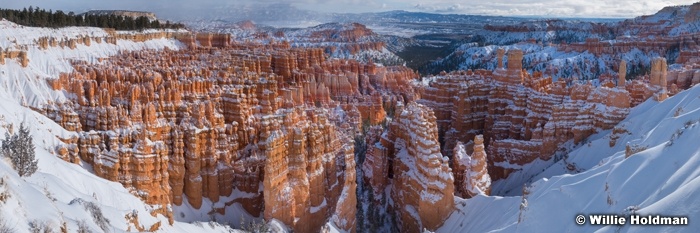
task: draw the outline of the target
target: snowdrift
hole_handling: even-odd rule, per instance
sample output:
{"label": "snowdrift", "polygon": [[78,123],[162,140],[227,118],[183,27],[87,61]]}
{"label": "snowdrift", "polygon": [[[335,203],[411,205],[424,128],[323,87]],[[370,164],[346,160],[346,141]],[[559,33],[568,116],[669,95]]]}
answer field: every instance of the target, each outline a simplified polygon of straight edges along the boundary
{"label": "snowdrift", "polygon": [[[528,187],[529,191],[525,196],[507,197],[494,197],[478,196],[469,200],[457,199],[457,209],[438,232],[544,232],[623,232],[696,232],[700,227],[700,191],[700,148],[696,145],[700,137],[700,86],[696,86],[659,103],[651,99],[633,109],[629,116],[613,130],[605,131],[589,137],[590,143],[582,146],[570,153],[567,158],[549,167]],[[627,216],[635,213],[640,215],[689,216],[689,226],[633,226],[629,224],[621,225],[598,226],[586,224],[580,226],[575,223],[575,217],[580,214],[609,214]],[[567,174],[566,163],[573,164],[586,171],[575,174]],[[616,139],[616,144],[611,147],[610,139]]]}

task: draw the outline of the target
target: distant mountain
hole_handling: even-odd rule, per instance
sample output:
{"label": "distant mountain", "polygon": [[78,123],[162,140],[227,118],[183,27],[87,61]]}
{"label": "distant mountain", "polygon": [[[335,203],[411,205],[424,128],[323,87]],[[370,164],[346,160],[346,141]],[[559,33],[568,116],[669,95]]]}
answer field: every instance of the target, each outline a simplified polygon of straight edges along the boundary
{"label": "distant mountain", "polygon": [[172,20],[189,22],[194,21],[209,21],[214,20],[218,21],[235,22],[250,20],[259,24],[265,24],[282,21],[287,22],[313,21],[326,22],[331,22],[329,13],[322,13],[299,9],[289,4],[284,3],[274,4],[225,4],[213,8],[207,5],[197,6],[192,6],[187,9],[181,9],[176,6],[166,6],[153,10],[163,17]]}
{"label": "distant mountain", "polygon": [[641,16],[631,19],[623,21],[618,27],[627,35],[637,35],[646,36],[650,32],[672,36],[689,33],[695,33],[700,32],[700,2],[690,5],[670,6],[664,8],[652,15]]}
{"label": "distant mountain", "polygon": [[218,22],[231,23],[249,20],[259,25],[266,25],[278,27],[294,27],[298,28],[333,22],[344,23],[359,22],[372,28],[381,27],[390,27],[397,30],[408,29],[418,31],[410,35],[434,33],[464,33],[476,29],[485,24],[514,24],[528,19],[512,17],[428,13],[421,12],[393,11],[370,13],[325,13],[299,9],[289,4],[279,3],[281,4],[227,4],[219,6],[214,9],[208,6],[192,7],[186,10],[173,6],[164,6],[154,11],[164,18],[177,21],[183,21],[189,24],[199,24],[214,21]]}
{"label": "distant mountain", "polygon": [[[418,69],[425,73],[438,73],[442,71],[488,68],[495,67],[495,57],[491,56],[496,45],[511,48],[516,47],[526,52],[524,68],[532,72],[537,71],[544,72],[556,78],[573,74],[582,79],[596,79],[601,75],[615,75],[617,65],[622,59],[634,65],[629,77],[643,75],[650,66],[650,59],[659,55],[673,62],[678,58],[681,51],[697,51],[697,39],[691,34],[700,33],[700,2],[690,5],[668,6],[653,14],[620,21],[590,21],[570,19],[536,19],[524,20],[515,24],[485,24],[482,30],[473,30],[474,40],[465,41],[455,48],[453,53],[426,66]],[[587,39],[602,41],[597,46],[608,48],[608,52],[596,53],[589,49],[594,42],[588,45]],[[578,44],[581,49],[573,49],[565,44]],[[635,42],[633,48],[628,45]],[[611,52],[615,46],[617,52]],[[536,42],[520,44],[522,42]],[[662,45],[657,43],[663,41]]]}

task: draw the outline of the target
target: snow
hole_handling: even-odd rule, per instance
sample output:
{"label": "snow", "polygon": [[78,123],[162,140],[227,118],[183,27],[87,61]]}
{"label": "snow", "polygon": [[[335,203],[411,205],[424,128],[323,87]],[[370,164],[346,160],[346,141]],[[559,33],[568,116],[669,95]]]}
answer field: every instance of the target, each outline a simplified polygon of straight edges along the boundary
{"label": "snow", "polygon": [[72,39],[86,36],[97,37],[105,37],[109,35],[102,29],[85,27],[71,27],[59,29],[24,27],[2,19],[0,23],[0,46],[4,49],[27,51],[29,62],[28,68],[22,67],[17,59],[5,59],[6,65],[0,65],[0,96],[19,101],[20,104],[35,107],[41,107],[49,103],[66,101],[64,93],[53,90],[48,85],[47,80],[56,79],[60,73],[73,71],[70,60],[78,60],[90,62],[97,62],[97,58],[102,58],[115,55],[120,51],[130,51],[146,49],[177,49],[183,46],[178,41],[169,39],[159,39],[142,42],[136,42],[125,40],[118,40],[116,45],[103,42],[99,43],[93,41],[90,47],[79,43],[75,49],[54,47],[42,51],[36,44],[36,40],[42,37],[51,36],[60,39]]}
{"label": "snow", "polygon": [[[389,45],[383,47],[379,50],[362,50],[352,55],[348,47],[352,47],[358,43],[377,42],[386,42],[387,38],[374,33],[356,39],[358,41],[346,42],[339,38],[341,32],[346,31],[353,30],[356,25],[349,23],[322,23],[313,21],[295,22],[287,21],[285,22],[274,22],[274,27],[258,25],[253,29],[248,29],[242,28],[238,25],[219,25],[219,22],[203,22],[193,23],[192,26],[197,30],[231,34],[232,38],[239,41],[251,41],[264,44],[271,43],[275,41],[288,41],[291,47],[312,48],[326,48],[333,47],[337,48],[330,55],[331,58],[347,59],[352,59],[364,62],[372,61],[384,65],[400,65],[404,63],[402,59],[388,49]],[[330,31],[335,32],[330,38],[320,38],[314,34],[321,32],[327,33]],[[270,38],[260,38],[258,33],[266,33],[274,36]],[[284,36],[274,35],[278,32],[282,32]]]}
{"label": "snow", "polygon": [[62,72],[72,71],[70,60],[80,60],[90,62],[97,62],[97,58],[114,55],[121,51],[129,51],[147,49],[180,48],[181,44],[175,40],[159,39],[139,43],[130,41],[118,40],[117,45],[92,42],[92,46],[78,45],[76,49],[53,47],[43,51],[34,44],[39,37],[52,36],[61,39],[89,36],[94,37],[104,37],[108,35],[103,29],[82,27],[72,27],[57,29],[25,27],[0,19],[0,45],[4,49],[27,51],[30,61],[28,67],[22,67],[16,59],[5,59],[6,64],[0,66],[0,135],[4,135],[12,125],[16,133],[21,121],[28,125],[36,147],[36,157],[38,161],[38,171],[31,176],[20,178],[5,158],[0,159],[0,193],[8,194],[9,198],[0,203],[0,223],[5,223],[16,232],[30,232],[30,222],[55,230],[66,224],[68,232],[77,232],[79,223],[83,221],[92,233],[104,231],[93,221],[92,214],[83,207],[88,202],[95,203],[109,222],[107,228],[112,232],[122,232],[136,229],[132,223],[127,222],[125,215],[136,215],[139,224],[147,229],[157,223],[161,223],[161,230],[167,232],[230,232],[231,228],[219,224],[211,223],[205,224],[176,222],[172,225],[168,224],[168,219],[162,215],[151,216],[150,211],[161,207],[146,204],[117,182],[108,181],[94,175],[87,164],[73,164],[60,160],[55,154],[55,148],[62,143],[58,138],[67,138],[76,134],[67,131],[45,116],[31,109],[49,104],[66,100],[64,93],[52,90],[48,85],[47,80],[54,79]]}
{"label": "snow", "polygon": [[[497,66],[497,57],[496,52],[499,47],[504,49],[506,53],[510,50],[518,49],[524,52],[523,61],[524,69],[531,73],[537,71],[542,72],[546,75],[553,77],[553,82],[562,77],[566,78],[575,77],[585,80],[596,80],[601,75],[605,74],[613,76],[617,76],[617,70],[611,69],[621,60],[627,61],[631,73],[631,65],[643,65],[648,66],[652,58],[661,55],[654,52],[646,53],[636,48],[632,49],[628,52],[614,55],[605,54],[597,56],[586,51],[581,53],[573,51],[569,52],[561,51],[559,46],[555,45],[544,45],[528,43],[520,43],[509,45],[500,46],[492,45],[480,47],[475,43],[467,43],[461,45],[451,54],[444,59],[436,61],[435,64],[454,62],[455,60],[459,62],[457,69],[461,70],[474,69],[480,69],[495,70]],[[503,57],[504,67],[507,65],[507,55]],[[523,42],[527,38],[521,38]],[[597,82],[592,85],[598,86]],[[552,72],[554,69],[556,73]]]}
{"label": "snow", "polygon": [[406,38],[410,38],[421,34],[425,31],[408,28],[395,27],[391,26],[379,25],[367,25],[367,27],[376,33],[382,35],[388,35],[402,37]]}
{"label": "snow", "polygon": [[[11,196],[5,204],[0,203],[0,219],[7,222],[17,232],[28,232],[30,220],[58,228],[65,221],[70,232],[77,231],[77,223],[85,220],[92,232],[101,232],[100,228],[92,222],[92,217],[81,205],[70,205],[71,201],[78,198],[95,203],[99,206],[106,218],[110,220],[110,228],[119,231],[125,231],[128,226],[124,216],[133,212],[137,213],[141,225],[149,227],[157,222],[163,222],[164,230],[171,232],[186,232],[199,228],[179,223],[169,226],[165,217],[161,215],[153,217],[148,210],[152,208],[147,205],[118,183],[105,180],[96,176],[78,165],[65,162],[55,156],[53,150],[59,142],[56,136],[71,134],[44,116],[19,105],[10,99],[0,98],[3,103],[0,107],[0,134],[4,134],[11,123],[16,127],[23,121],[29,126],[36,148],[39,169],[34,175],[24,178],[19,177],[6,159],[0,159],[0,176],[6,184],[0,186],[0,192],[7,192]],[[219,232],[226,232],[224,227],[219,227]]]}
{"label": "snow", "polygon": [[326,207],[327,203],[325,198],[324,198],[322,203],[317,206],[311,206],[310,209],[310,213],[315,213],[319,211],[323,208]]}
{"label": "snow", "polygon": [[68,27],[59,29],[47,28],[38,28],[21,26],[4,19],[0,19],[0,29],[3,32],[0,37],[0,47],[5,48],[16,48],[22,45],[26,45],[35,44],[35,41],[42,37],[53,37],[59,39],[73,39],[86,36],[95,37],[105,37],[109,34],[103,30],[98,28],[78,27]]}
{"label": "snow", "polygon": [[[231,196],[227,197],[222,197],[218,202],[213,203],[207,198],[202,199],[202,204],[200,209],[194,209],[189,203],[186,195],[183,195],[183,204],[180,206],[173,206],[173,214],[176,221],[184,223],[193,222],[206,222],[213,221],[221,223],[225,223],[234,228],[240,228],[243,220],[245,224],[251,221],[262,222],[262,217],[254,217],[248,214],[240,203],[235,203],[229,206],[225,206],[225,203],[230,203],[239,198],[245,198],[252,195],[235,189]],[[226,214],[222,215],[215,211],[214,208],[222,208],[223,206]]]}
{"label": "snow", "polygon": [[[616,127],[626,129],[629,133],[620,134],[615,146],[608,146],[612,131],[604,131],[590,137],[591,145],[577,148],[567,155],[567,159],[559,161],[537,176],[526,197],[528,205],[520,211],[521,196],[504,198],[478,196],[468,200],[456,199],[457,209],[437,232],[526,232],[541,231],[543,226],[550,232],[695,232],[700,226],[696,219],[700,219],[700,195],[697,191],[700,187],[700,147],[693,146],[700,136],[700,86],[696,86],[659,103],[651,99],[634,108],[626,119]],[[637,209],[635,213],[644,215],[653,214],[680,216],[688,216],[690,220],[688,226],[615,226],[576,225],[573,220],[577,214],[629,214],[630,209]],[[632,144],[644,145],[648,148],[625,158],[625,145]],[[566,163],[573,163],[584,171],[576,174],[567,174]],[[676,116],[674,111],[679,108],[684,109],[683,113]],[[518,224],[519,215],[523,217]]]}

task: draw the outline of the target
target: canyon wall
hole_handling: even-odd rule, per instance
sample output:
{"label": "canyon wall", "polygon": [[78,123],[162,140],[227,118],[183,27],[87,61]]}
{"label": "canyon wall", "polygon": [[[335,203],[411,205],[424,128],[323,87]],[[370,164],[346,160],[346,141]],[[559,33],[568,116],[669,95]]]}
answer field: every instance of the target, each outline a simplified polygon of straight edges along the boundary
{"label": "canyon wall", "polygon": [[[454,209],[454,195],[469,198],[479,194],[490,194],[490,181],[504,178],[537,160],[550,160],[567,142],[584,143],[587,137],[601,130],[610,129],[627,116],[630,108],[651,97],[659,101],[696,82],[690,70],[697,59],[689,59],[685,71],[667,71],[665,59],[654,59],[650,75],[630,82],[625,81],[625,63],[621,64],[617,85],[607,82],[597,88],[588,82],[568,83],[562,79],[555,82],[539,73],[530,74],[522,70],[522,51],[498,49],[499,59],[497,69],[444,73],[428,82],[416,82],[418,75],[407,67],[387,67],[350,60],[328,59],[324,48],[292,48],[288,42],[232,42],[230,36],[205,33],[174,33],[126,34],[111,32],[107,38],[84,37],[65,41],[47,37],[37,41],[43,49],[58,46],[75,48],[77,44],[116,43],[120,40],[144,41],[161,38],[177,38],[187,47],[183,50],[125,52],[97,63],[74,62],[75,70],[49,82],[52,88],[65,91],[72,100],[38,110],[78,136],[61,139],[66,143],[56,148],[56,155],[71,163],[88,163],[100,177],[119,182],[145,201],[156,206],[151,214],[162,214],[173,220],[172,205],[201,209],[207,199],[216,204],[212,211],[222,215],[238,204],[252,216],[280,220],[298,232],[316,232],[328,221],[345,230],[354,231],[357,198],[353,138],[365,129],[368,145],[363,178],[377,195],[384,195],[388,187],[394,213],[402,231],[436,230]],[[22,51],[5,50],[1,55],[28,61]]]}
{"label": "canyon wall", "polygon": [[590,38],[581,43],[561,44],[556,45],[560,51],[571,52],[573,51],[581,53],[587,51],[597,56],[605,54],[621,54],[630,52],[634,50],[638,50],[646,54],[653,52],[657,54],[666,54],[675,49],[682,48],[682,51],[689,51],[687,52],[682,52],[679,61],[684,62],[689,56],[691,52],[697,49],[700,42],[700,33],[688,34],[673,36],[666,36],[662,33],[654,34],[654,40],[641,40],[637,38],[618,38],[612,41],[602,41],[596,38]]}
{"label": "canyon wall", "polygon": [[[72,101],[39,110],[67,129],[78,133],[78,137],[62,139],[67,143],[56,148],[58,156],[70,162],[91,164],[97,175],[122,184],[148,203],[160,207],[153,210],[152,214],[163,214],[173,220],[171,205],[186,205],[199,210],[205,198],[212,202],[227,201],[213,210],[222,215],[235,204],[240,204],[250,215],[280,220],[298,232],[316,232],[329,220],[342,229],[353,231],[355,226],[356,186],[353,138],[363,124],[380,124],[386,117],[385,106],[393,106],[416,96],[409,84],[417,75],[406,67],[381,67],[350,60],[327,60],[321,48],[290,48],[288,43],[259,44],[255,43],[230,43],[227,37],[219,38],[210,34],[175,34],[188,48],[184,50],[147,51],[126,52],[97,64],[74,63],[75,72],[63,75],[49,83],[55,90],[66,90]],[[52,40],[47,38],[47,45],[52,47]]]}
{"label": "canyon wall", "polygon": [[[491,179],[499,180],[537,160],[549,161],[565,142],[582,143],[589,136],[601,130],[610,129],[627,116],[632,105],[632,96],[626,88],[638,83],[643,90],[652,93],[662,93],[660,86],[666,74],[662,60],[655,60],[654,83],[635,81],[627,85],[594,87],[591,83],[585,82],[569,85],[562,79],[555,82],[539,73],[529,74],[523,71],[521,66],[522,52],[515,50],[507,54],[507,66],[501,59],[495,71],[478,70],[444,73],[428,82],[414,83],[419,98],[407,105],[398,104],[394,107],[396,112],[386,131],[370,130],[367,135],[368,148],[363,168],[365,182],[371,185],[374,195],[383,195],[383,189],[390,188],[396,218],[401,229],[412,232],[422,228],[431,229],[441,223],[451,210],[452,204],[446,199],[452,199],[457,195],[467,198],[480,194],[489,195]],[[422,207],[426,199],[416,193],[431,194],[433,210],[427,212]],[[432,189],[426,184],[434,184],[440,188]],[[431,165],[427,167],[421,162],[428,160]],[[453,159],[450,170],[447,157]],[[505,55],[504,50],[498,50],[499,55]]]}
{"label": "canyon wall", "polygon": [[[529,74],[521,70],[522,51],[510,51],[508,55],[508,67],[500,63],[495,71],[480,70],[454,72],[437,77],[432,83],[419,89],[422,99],[417,101],[435,110],[440,131],[444,136],[443,153],[452,158],[456,142],[469,143],[477,134],[483,134],[484,142],[488,156],[489,175],[496,180],[504,178],[521,167],[538,159],[549,160],[564,142],[571,140],[575,143],[579,143],[592,134],[600,130],[609,129],[627,116],[633,98],[624,87],[594,87],[589,83],[568,85],[562,80],[555,82],[539,73]],[[641,88],[653,93],[655,89],[642,83]]]}
{"label": "canyon wall", "polygon": [[392,121],[387,132],[381,136],[380,140],[369,147],[365,164],[365,179],[371,182],[374,193],[381,193],[390,178],[392,180],[391,195],[393,206],[400,230],[406,232],[418,232],[422,229],[436,230],[452,212],[454,208],[454,178],[448,163],[448,158],[442,156],[437,138],[437,127],[436,118],[432,110],[414,102],[410,102],[405,108],[401,107],[401,111],[397,112],[396,118]]}

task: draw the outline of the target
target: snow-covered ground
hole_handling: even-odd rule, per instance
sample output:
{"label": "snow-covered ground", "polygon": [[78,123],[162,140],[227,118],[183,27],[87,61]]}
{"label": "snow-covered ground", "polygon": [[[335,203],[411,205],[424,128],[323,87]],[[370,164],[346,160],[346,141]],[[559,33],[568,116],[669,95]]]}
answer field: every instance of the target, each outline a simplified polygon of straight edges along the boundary
{"label": "snow-covered ground", "polygon": [[[336,48],[329,56],[333,58],[357,60],[363,62],[373,61],[373,62],[388,66],[395,65],[401,65],[405,62],[390,49],[402,50],[407,43],[403,40],[412,41],[404,38],[400,39],[390,36],[384,36],[374,33],[360,37],[357,41],[351,42],[344,41],[340,32],[352,30],[357,26],[347,23],[300,24],[289,27],[274,27],[263,25],[255,25],[250,28],[245,28],[238,24],[230,24],[218,22],[197,22],[190,24],[195,30],[231,34],[235,41],[253,41],[265,44],[275,41],[288,41],[292,47],[321,48],[328,48],[332,47]],[[354,45],[358,43],[367,43],[369,42],[385,42],[386,45],[379,50],[369,49],[359,51],[353,55],[346,47]],[[319,38],[313,34],[325,31],[333,31],[335,34],[327,38]],[[273,35],[269,38],[260,38],[259,33]],[[276,35],[278,32],[282,32],[282,36]]]}
{"label": "snow-covered ground", "polygon": [[[66,138],[73,135],[40,113],[34,111],[29,107],[41,107],[54,102],[66,101],[65,93],[52,90],[46,80],[55,79],[62,72],[72,71],[70,60],[80,60],[90,62],[98,62],[98,58],[116,54],[120,51],[128,51],[146,49],[180,48],[181,44],[177,40],[165,39],[152,40],[140,43],[123,40],[118,40],[117,45],[93,42],[91,46],[79,45],[74,49],[57,47],[41,50],[35,45],[38,37],[51,36],[61,39],[87,36],[102,37],[108,35],[104,30],[96,28],[73,27],[56,29],[23,27],[1,19],[0,24],[0,45],[4,49],[27,51],[30,62],[28,67],[22,67],[17,59],[6,59],[5,64],[0,66],[0,135],[4,135],[11,127],[15,133],[23,121],[29,127],[36,149],[36,157],[39,162],[37,172],[29,177],[19,177],[6,158],[0,158],[0,197],[0,226],[13,232],[30,232],[32,228],[45,228],[54,232],[65,226],[68,232],[77,232],[80,224],[92,232],[112,232],[137,231],[136,226],[127,220],[127,216],[137,217],[139,225],[147,230],[155,224],[159,224],[164,232],[228,232],[233,229],[214,223],[192,223],[176,222],[172,225],[168,224],[167,218],[161,215],[153,216],[149,212],[154,207],[146,204],[128,191],[120,183],[107,181],[92,174],[90,168],[65,162],[56,157],[54,150],[61,142],[58,138]],[[103,215],[106,221],[95,220],[98,215]],[[98,208],[87,208],[94,205]]]}
{"label": "snow-covered ground", "polygon": [[121,51],[132,51],[146,49],[161,49],[165,48],[176,49],[182,47],[181,43],[175,40],[163,39],[150,40],[145,42],[135,42],[127,40],[118,40],[116,45],[103,42],[99,43],[93,41],[90,47],[79,43],[75,49],[56,47],[52,47],[46,50],[41,49],[36,45],[39,38],[50,36],[60,40],[78,38],[87,36],[105,38],[108,34],[103,30],[98,28],[82,27],[69,27],[60,29],[24,27],[0,18],[0,47],[12,51],[25,50],[30,64],[25,68],[21,67],[17,59],[5,59],[6,65],[0,65],[0,96],[5,97],[26,106],[41,107],[46,104],[65,101],[65,96],[60,92],[52,90],[48,85],[47,80],[54,79],[61,73],[72,71],[71,60],[75,60],[91,62],[97,62],[97,58],[102,58],[114,55]]}
{"label": "snow-covered ground", "polygon": [[[467,200],[457,199],[457,209],[438,232],[696,232],[700,227],[700,191],[700,148],[696,144],[700,138],[700,86],[696,86],[659,103],[651,99],[633,109],[627,118],[616,127],[628,131],[623,133],[614,133],[610,130],[598,133],[589,138],[590,143],[572,151],[566,160],[559,161],[540,174],[530,186],[527,196],[503,197],[492,197],[480,196]],[[629,215],[635,213],[640,215],[689,216],[689,226],[631,226],[629,216],[625,225],[596,226],[588,224],[580,225],[575,224],[575,217],[580,214],[586,215],[595,214]],[[567,174],[566,163],[573,163],[584,171],[576,174]],[[626,158],[625,149],[627,145],[641,151]],[[614,146],[610,146],[611,137],[617,139]],[[522,202],[527,203],[521,210]]]}
{"label": "snow-covered ground", "polygon": [[[160,215],[152,217],[149,210],[153,207],[146,204],[128,191],[120,183],[108,181],[98,177],[79,165],[68,163],[56,157],[53,151],[60,142],[57,137],[68,137],[70,133],[43,115],[19,104],[15,99],[0,97],[0,135],[4,135],[12,123],[15,133],[23,121],[30,129],[36,148],[36,157],[39,161],[38,170],[33,176],[20,178],[5,157],[0,160],[0,194],[10,197],[0,202],[0,226],[4,225],[14,232],[30,232],[32,223],[54,230],[66,224],[68,232],[77,232],[79,224],[84,224],[91,232],[103,232],[83,203],[91,202],[98,206],[105,218],[109,220],[106,230],[110,232],[136,231],[136,227],[125,219],[126,215],[138,216],[138,223],[147,229],[159,222],[165,232],[228,232],[228,228],[214,223],[193,224],[176,222],[171,226],[166,218]],[[9,78],[3,75],[2,79]]]}
{"label": "snow-covered ground", "polygon": [[[700,136],[700,87],[696,86],[660,103],[650,100],[634,108],[626,119],[617,126],[625,132],[604,131],[590,137],[587,144],[577,147],[564,160],[556,162],[534,177],[527,196],[497,197],[477,196],[468,200],[456,199],[457,209],[438,232],[656,232],[694,232],[700,228],[700,195],[696,191],[700,186],[700,147],[695,146]],[[72,134],[31,108],[66,100],[64,93],[50,89],[47,80],[58,78],[59,73],[71,71],[70,60],[98,62],[97,58],[110,56],[122,51],[147,49],[180,48],[181,44],[175,40],[160,39],[139,43],[123,40],[118,40],[117,45],[93,42],[91,46],[79,45],[74,49],[56,47],[41,51],[35,44],[38,39],[45,36],[70,39],[84,36],[103,37],[108,34],[101,29],[75,27],[56,29],[24,27],[2,20],[0,24],[0,48],[27,51],[30,62],[28,67],[22,67],[16,59],[6,59],[4,65],[0,65],[0,136],[13,127],[15,132],[22,121],[29,127],[34,138],[39,166],[37,173],[21,179],[6,159],[0,159],[0,223],[15,232],[30,232],[33,226],[57,229],[65,225],[68,232],[76,232],[81,224],[95,232],[120,232],[137,229],[125,216],[136,216],[139,225],[147,229],[160,222],[163,232],[229,232],[231,228],[215,223],[185,223],[193,221],[208,221],[210,216],[203,214],[223,203],[206,203],[201,211],[191,211],[187,203],[180,207],[173,207],[176,222],[171,226],[163,215],[152,216],[149,211],[153,208],[136,197],[118,183],[104,180],[91,173],[90,168],[65,162],[55,156],[54,148],[62,142],[57,138],[66,138]],[[608,214],[628,215],[634,212],[645,215],[650,214],[689,216],[689,226],[608,226],[576,225],[574,220],[577,214]],[[561,66],[586,61],[606,62],[607,57],[595,58],[586,53],[579,54],[558,52],[551,47],[521,44],[512,46],[526,51],[525,60],[542,62]],[[467,62],[492,56],[495,47],[465,47],[459,49],[468,50]],[[620,56],[626,60],[647,63],[649,56],[634,51]],[[625,150],[627,145],[641,151],[626,158]],[[103,215],[109,221],[101,228],[95,216]],[[241,215],[227,209],[227,219],[236,219]],[[567,167],[573,163],[581,172],[573,175]],[[389,56],[385,49],[371,56]],[[495,67],[495,58],[490,58],[492,62],[484,63],[489,68]],[[333,223],[328,223],[330,230],[337,231]],[[93,202],[99,211],[89,208]],[[611,148],[611,138],[618,138]],[[283,228],[280,223],[276,222],[272,226]],[[241,209],[235,204],[232,209]]]}
{"label": "snow-covered ground", "polygon": [[[654,52],[646,53],[638,49],[633,49],[628,52],[613,55],[605,54],[598,56],[588,52],[562,51],[557,47],[530,43],[519,43],[510,45],[502,46],[491,45],[487,46],[477,46],[476,43],[468,43],[460,46],[451,54],[443,60],[435,62],[438,64],[455,60],[460,61],[457,70],[478,69],[494,70],[497,65],[497,57],[496,52],[498,48],[503,48],[507,51],[517,49],[523,51],[523,68],[531,72],[542,72],[548,76],[552,76],[555,81],[559,78],[564,77],[574,77],[584,80],[595,80],[601,75],[617,76],[617,70],[611,69],[621,60],[625,60],[628,65],[628,73],[636,73],[639,66],[648,66],[653,58],[662,55]],[[507,64],[507,55],[503,59]]]}

